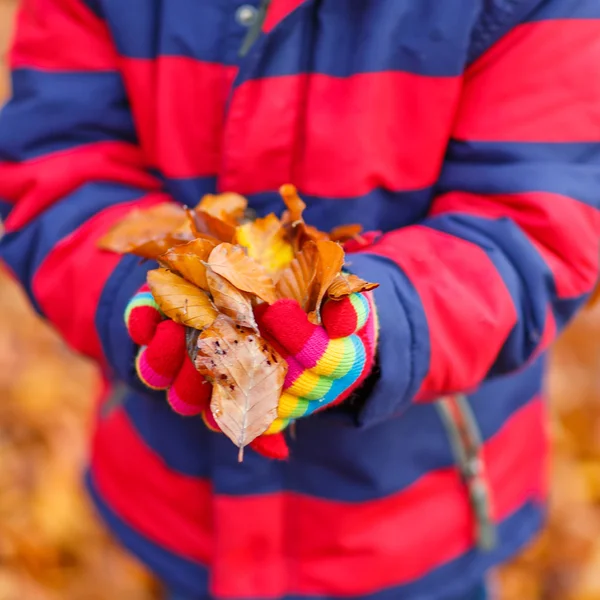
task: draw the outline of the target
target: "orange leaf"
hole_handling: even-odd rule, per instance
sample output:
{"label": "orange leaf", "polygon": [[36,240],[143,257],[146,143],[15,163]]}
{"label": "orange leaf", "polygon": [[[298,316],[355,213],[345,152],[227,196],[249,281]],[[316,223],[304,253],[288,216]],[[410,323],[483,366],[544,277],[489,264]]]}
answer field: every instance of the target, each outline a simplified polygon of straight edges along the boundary
{"label": "orange leaf", "polygon": [[317,241],[316,245],[318,258],[317,263],[316,290],[314,296],[314,301],[310,307],[309,319],[317,325],[320,321],[320,316],[319,312],[322,301],[327,290],[335,279],[340,273],[343,266],[345,257],[343,249],[338,243],[330,241]]}
{"label": "orange leaf", "polygon": [[326,233],[319,230],[315,227],[304,223],[305,224],[300,225],[299,227],[300,247],[304,247],[302,246],[309,241],[329,241],[329,235]]}
{"label": "orange leaf", "polygon": [[287,208],[282,217],[281,221],[291,242],[294,252],[300,252],[306,243],[312,241],[329,240],[329,235],[317,229],[316,227],[306,224],[303,218],[303,213],[306,207],[305,203],[300,198],[295,187],[289,183],[280,188],[280,193]]}
{"label": "orange leaf", "polygon": [[286,234],[282,224],[272,212],[264,218],[260,218],[237,227],[235,241],[246,248],[249,256],[266,268],[269,273],[277,273],[291,262],[294,256],[292,247],[286,238]]}
{"label": "orange leaf", "polygon": [[273,281],[263,266],[245,254],[241,247],[222,242],[211,252],[208,263],[213,270],[241,290],[255,295],[271,305],[278,299]]}
{"label": "orange leaf", "polygon": [[239,460],[243,459],[243,448],[268,429],[277,416],[277,408],[287,370],[287,364],[268,343],[252,331],[235,324],[230,318],[224,315],[219,315],[212,325],[200,335],[197,344],[197,355],[195,363],[198,371],[213,383],[211,406],[213,416],[223,432],[240,448]]}
{"label": "orange leaf", "polygon": [[209,255],[216,245],[216,242],[208,239],[199,238],[195,240],[171,249],[165,254],[160,256],[159,260],[169,268],[177,273],[185,279],[204,290],[208,290],[208,286],[206,278],[206,268],[204,264],[208,259]]}
{"label": "orange leaf", "polygon": [[235,227],[232,225],[208,213],[201,210],[193,209],[195,210],[188,210],[188,215],[193,233],[198,237],[202,237],[227,242],[231,242],[235,235]]}
{"label": "orange leaf", "polygon": [[207,293],[173,272],[163,268],[159,268],[148,272],[147,281],[153,296],[161,310],[167,317],[178,323],[197,329],[202,329],[212,323],[218,314]]}
{"label": "orange leaf", "polygon": [[214,272],[211,268],[206,268],[206,277],[208,284],[208,288],[212,296],[213,301],[218,310],[232,319],[239,325],[258,331],[258,327],[254,317],[251,296],[247,293],[239,290],[222,276]]}
{"label": "orange leaf", "polygon": [[99,242],[99,248],[120,253],[130,253],[148,259],[155,259],[172,247],[186,242],[194,238],[190,230],[183,227],[186,220],[185,211],[183,207],[174,203],[163,203],[147,209],[134,209],[108,232]]}
{"label": "orange leaf", "polygon": [[354,293],[358,293],[371,290],[377,288],[379,284],[365,281],[355,275],[352,274],[347,276],[340,275],[335,278],[327,290],[328,297],[333,300],[340,300]]}
{"label": "orange leaf", "polygon": [[303,223],[303,213],[306,208],[306,205],[299,196],[296,187],[291,184],[286,184],[280,187],[280,194],[287,208],[287,214],[284,214],[284,221],[293,225],[299,223]]}
{"label": "orange leaf", "polygon": [[303,250],[296,254],[296,258],[281,272],[276,285],[277,292],[281,298],[288,298],[295,299],[300,305],[305,312],[309,312],[313,299],[315,286],[314,285],[317,274],[317,262],[318,258],[316,244],[310,243],[304,246]]}
{"label": "orange leaf", "polygon": [[238,224],[243,220],[247,206],[247,199],[239,194],[229,192],[216,195],[210,194],[204,196],[201,200],[196,209],[205,212],[218,219],[234,226]]}
{"label": "orange leaf", "polygon": [[358,224],[349,224],[345,225],[339,226],[331,230],[329,234],[329,239],[336,242],[343,243],[358,236],[362,233],[363,227]]}

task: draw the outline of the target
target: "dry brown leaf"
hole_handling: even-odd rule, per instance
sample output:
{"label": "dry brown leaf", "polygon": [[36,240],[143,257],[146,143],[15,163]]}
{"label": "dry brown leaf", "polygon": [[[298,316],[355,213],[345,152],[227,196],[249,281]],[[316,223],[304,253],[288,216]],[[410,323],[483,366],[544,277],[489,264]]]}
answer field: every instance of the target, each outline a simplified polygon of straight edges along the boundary
{"label": "dry brown leaf", "polygon": [[302,250],[305,244],[312,241],[325,241],[330,239],[328,234],[319,230],[315,227],[305,223],[303,215],[306,206],[299,196],[296,187],[290,184],[280,187],[280,193],[287,209],[282,216],[281,222],[285,229],[294,251],[296,253]]}
{"label": "dry brown leaf", "polygon": [[207,293],[168,269],[160,268],[148,272],[147,281],[153,296],[163,313],[169,318],[176,322],[195,329],[202,329],[212,323],[218,314]]}
{"label": "dry brown leaf", "polygon": [[288,265],[294,257],[293,249],[286,237],[285,229],[277,217],[272,213],[263,218],[260,218],[237,227],[235,241],[246,248],[249,256],[258,262],[272,274],[278,273]]}
{"label": "dry brown leaf", "polygon": [[298,194],[296,187],[290,184],[287,184],[280,187],[280,194],[287,208],[287,210],[282,219],[285,224],[289,223],[293,225],[300,223],[304,223],[303,217],[303,213],[306,208],[306,204],[302,200]]}
{"label": "dry brown leaf", "polygon": [[304,244],[310,241],[329,241],[329,235],[313,226],[302,223],[298,228],[299,247],[302,248]]}
{"label": "dry brown leaf", "polygon": [[252,331],[235,324],[230,318],[224,315],[219,315],[212,325],[199,336],[196,366],[200,373],[213,383],[211,403],[212,414],[222,430],[240,449],[240,461],[243,456],[243,448],[268,429],[277,416],[277,408],[287,370],[286,363],[268,343]]}
{"label": "dry brown leaf", "polygon": [[304,246],[303,250],[296,254],[296,258],[280,274],[276,287],[278,294],[281,298],[288,298],[295,299],[306,313],[312,310],[311,305],[314,294],[314,284],[317,274],[317,263],[318,257],[316,243],[309,243]]}
{"label": "dry brown leaf", "polygon": [[379,284],[375,283],[370,283],[362,279],[355,275],[352,274],[348,275],[338,275],[333,281],[327,290],[328,297],[333,300],[340,300],[354,293],[358,293],[371,290],[377,288]]}
{"label": "dry brown leaf", "polygon": [[183,277],[183,278],[204,290],[208,289],[205,264],[211,252],[216,246],[216,242],[203,238],[199,238],[195,240],[171,249],[165,254],[159,257],[160,262]]}
{"label": "dry brown leaf", "polygon": [[343,249],[338,243],[330,241],[318,241],[316,244],[318,258],[317,262],[316,289],[314,293],[314,299],[310,307],[309,320],[316,324],[320,323],[320,310],[321,304],[327,290],[336,277],[340,274],[343,266],[345,257]]}
{"label": "dry brown leaf", "polygon": [[264,267],[248,256],[241,247],[226,243],[221,243],[211,252],[208,263],[213,270],[241,290],[255,295],[267,303],[271,304],[277,300],[277,293],[272,279]]}
{"label": "dry brown leaf", "polygon": [[206,279],[208,283],[208,288],[212,296],[213,302],[218,310],[232,319],[239,325],[258,331],[258,327],[254,317],[251,297],[248,293],[241,291],[223,277],[215,272],[210,268],[206,268]]}
{"label": "dry brown leaf", "polygon": [[196,208],[209,214],[214,217],[231,225],[235,226],[241,222],[244,217],[248,202],[246,198],[236,193],[228,192],[216,195],[210,194],[204,196]]}
{"label": "dry brown leaf", "polygon": [[155,259],[172,247],[186,242],[194,238],[190,230],[185,228],[186,217],[185,210],[182,206],[172,203],[163,203],[147,209],[134,209],[104,236],[99,241],[99,248],[120,253],[130,253],[148,259]]}
{"label": "dry brown leaf", "polygon": [[217,241],[226,242],[231,242],[235,235],[235,226],[232,225],[204,211],[195,209],[187,211],[193,233],[197,237],[213,239]]}
{"label": "dry brown leaf", "polygon": [[363,227],[358,224],[348,224],[346,225],[339,226],[333,229],[329,233],[329,239],[336,242],[343,243],[358,236],[362,233]]}

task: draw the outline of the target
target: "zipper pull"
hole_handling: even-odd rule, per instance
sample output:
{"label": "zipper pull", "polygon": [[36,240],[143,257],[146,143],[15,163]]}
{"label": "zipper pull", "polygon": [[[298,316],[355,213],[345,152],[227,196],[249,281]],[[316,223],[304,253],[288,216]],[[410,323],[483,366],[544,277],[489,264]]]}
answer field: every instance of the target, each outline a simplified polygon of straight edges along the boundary
{"label": "zipper pull", "polygon": [[272,0],[261,0],[261,2],[254,22],[249,29],[243,41],[238,54],[241,57],[245,57],[260,35],[264,23],[266,18],[268,8]]}
{"label": "zipper pull", "polygon": [[496,546],[497,542],[496,526],[492,518],[490,490],[485,475],[485,466],[481,456],[481,437],[473,414],[465,396],[458,395],[443,398],[436,403],[448,433],[451,446],[459,471],[468,491],[470,504],[475,516],[475,536],[477,547],[483,551],[490,551]]}

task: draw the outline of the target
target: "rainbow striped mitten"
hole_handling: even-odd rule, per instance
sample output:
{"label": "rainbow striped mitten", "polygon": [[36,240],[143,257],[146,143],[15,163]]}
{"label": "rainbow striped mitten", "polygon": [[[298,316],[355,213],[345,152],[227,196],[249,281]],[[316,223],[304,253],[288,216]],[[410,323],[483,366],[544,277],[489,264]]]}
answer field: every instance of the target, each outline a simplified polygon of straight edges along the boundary
{"label": "rainbow striped mitten", "polygon": [[348,397],[364,380],[373,368],[378,334],[377,312],[371,293],[356,293],[340,301],[327,300],[321,311],[322,326],[313,325],[296,301],[284,299],[257,312],[257,319],[262,335],[272,343],[288,363],[288,371],[278,409],[278,417],[268,430],[266,435],[280,432],[294,420],[339,403]]}
{"label": "rainbow striped mitten", "polygon": [[[187,355],[186,348],[184,327],[165,318],[156,304],[148,287],[143,285],[126,307],[124,318],[130,336],[135,343],[140,346],[136,360],[136,371],[141,382],[149,388],[156,390],[167,390],[167,399],[171,406],[177,413],[187,416],[200,415],[208,427],[214,431],[220,432],[220,428],[215,421],[210,410],[210,402],[212,387],[197,371]],[[251,447],[259,453],[268,458],[283,459],[288,456],[288,448],[282,436],[271,435],[267,437],[262,436],[252,442]]]}
{"label": "rainbow striped mitten", "polygon": [[124,318],[130,336],[135,343],[140,346],[135,363],[138,376],[141,382],[149,388],[156,390],[167,390],[167,398],[172,408],[180,414],[188,416],[201,414],[210,402],[211,386],[196,370],[186,351],[185,330],[183,326],[164,318],[146,285],[143,285],[126,307]]}

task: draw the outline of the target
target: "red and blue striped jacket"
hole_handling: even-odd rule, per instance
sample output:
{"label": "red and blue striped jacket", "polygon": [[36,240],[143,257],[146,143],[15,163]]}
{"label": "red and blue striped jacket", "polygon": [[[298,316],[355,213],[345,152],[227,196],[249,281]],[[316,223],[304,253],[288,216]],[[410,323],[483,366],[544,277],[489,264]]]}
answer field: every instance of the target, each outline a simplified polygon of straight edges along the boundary
{"label": "red and blue striped jacket", "polygon": [[[597,279],[600,230],[600,2],[588,0],[272,0],[257,39],[244,57],[239,54],[258,0],[148,0],[23,0],[11,55],[13,94],[0,115],[0,209],[7,220],[0,256],[28,293],[33,304],[75,349],[95,359],[128,389],[124,402],[104,404],[99,411],[87,484],[100,512],[124,544],[174,587],[199,598],[420,600],[459,597],[490,567],[517,551],[541,527],[546,489],[546,440],[541,385],[547,347],[587,297]],[[351,270],[382,285],[375,293],[382,325],[378,373],[359,402],[299,421],[289,463],[270,462],[250,451],[241,465],[228,438],[207,431],[200,420],[177,417],[162,398],[144,392],[133,376],[133,349],[123,325],[123,308],[152,265],[97,250],[97,239],[132,208],[171,200],[193,205],[204,193],[228,189],[247,195],[258,214],[282,210],[276,189],[292,181],[308,202],[307,220],[324,229],[351,221],[384,233],[371,247],[351,256]],[[466,392],[483,440],[482,453],[499,544],[489,553],[474,548],[475,521],[442,418],[432,400],[452,392]]]}

